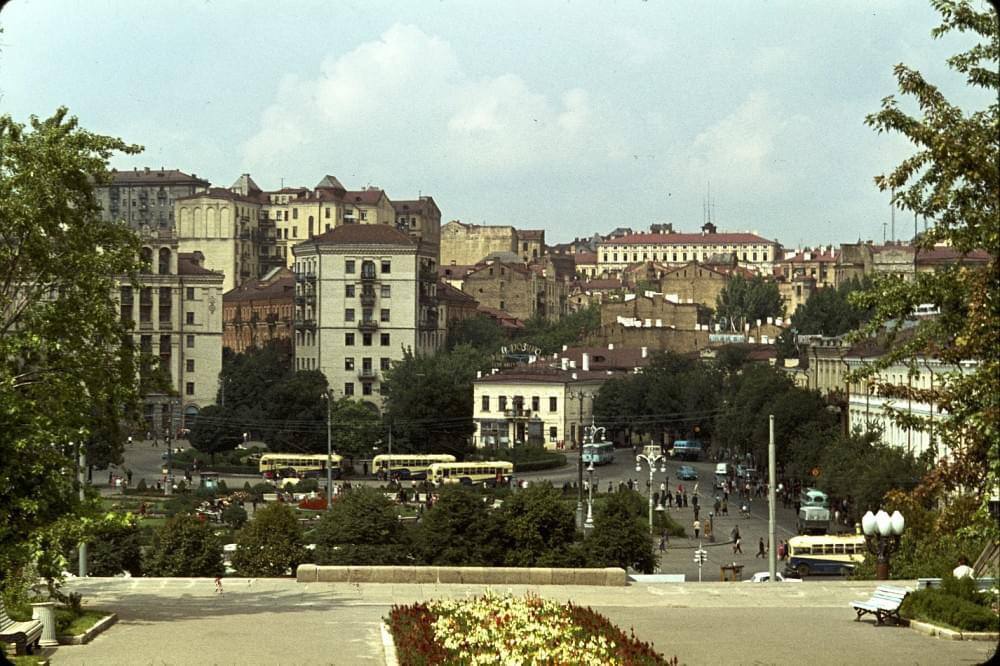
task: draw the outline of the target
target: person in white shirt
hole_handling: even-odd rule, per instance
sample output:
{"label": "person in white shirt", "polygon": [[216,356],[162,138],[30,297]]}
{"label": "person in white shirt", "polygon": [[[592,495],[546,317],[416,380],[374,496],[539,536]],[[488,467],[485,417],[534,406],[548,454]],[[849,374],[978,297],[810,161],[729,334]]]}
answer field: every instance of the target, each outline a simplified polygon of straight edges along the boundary
{"label": "person in white shirt", "polygon": [[968,565],[968,561],[966,557],[963,556],[959,557],[959,564],[953,571],[953,576],[956,578],[973,577],[974,570]]}

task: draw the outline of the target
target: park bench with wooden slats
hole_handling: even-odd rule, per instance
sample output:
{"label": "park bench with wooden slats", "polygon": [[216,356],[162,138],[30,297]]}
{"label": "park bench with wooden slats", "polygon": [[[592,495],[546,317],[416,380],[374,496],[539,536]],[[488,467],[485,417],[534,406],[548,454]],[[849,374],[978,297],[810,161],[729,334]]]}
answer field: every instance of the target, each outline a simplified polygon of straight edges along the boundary
{"label": "park bench with wooden slats", "polygon": [[893,618],[896,624],[900,623],[899,609],[904,599],[909,593],[911,589],[886,585],[882,585],[877,588],[870,599],[865,601],[852,601],[851,605],[856,611],[857,615],[856,620],[860,620],[863,615],[870,613],[875,615],[877,624],[881,624],[888,618]]}
{"label": "park bench with wooden slats", "polygon": [[42,624],[39,620],[21,621],[16,621],[10,618],[1,599],[0,601],[0,642],[11,643],[15,645],[16,653],[20,655],[33,653],[33,646],[38,646],[42,633]]}

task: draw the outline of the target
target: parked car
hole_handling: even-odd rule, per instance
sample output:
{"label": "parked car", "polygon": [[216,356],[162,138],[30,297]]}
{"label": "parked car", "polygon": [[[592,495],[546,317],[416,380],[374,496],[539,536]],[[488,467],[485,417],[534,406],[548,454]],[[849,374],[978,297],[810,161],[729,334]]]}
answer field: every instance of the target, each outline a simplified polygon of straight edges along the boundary
{"label": "parked car", "polygon": [[698,473],[692,466],[686,465],[682,465],[677,469],[676,477],[681,480],[698,480]]}
{"label": "parked car", "polygon": [[[752,577],[744,582],[761,583],[770,582],[769,572],[764,571],[755,573]],[[789,583],[801,583],[803,579],[794,577],[787,577],[780,572],[776,572],[777,581],[780,583],[784,582]]]}

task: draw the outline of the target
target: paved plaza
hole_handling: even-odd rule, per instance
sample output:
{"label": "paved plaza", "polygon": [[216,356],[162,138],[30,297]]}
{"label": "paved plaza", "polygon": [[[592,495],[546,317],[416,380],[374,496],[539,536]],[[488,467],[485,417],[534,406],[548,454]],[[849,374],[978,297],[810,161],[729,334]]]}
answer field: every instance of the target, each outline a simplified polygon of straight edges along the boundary
{"label": "paved plaza", "polygon": [[[92,579],[71,582],[68,589],[83,592],[86,605],[117,611],[120,622],[88,645],[59,647],[53,655],[53,664],[323,664],[344,665],[384,663],[378,624],[394,604],[483,592],[484,586],[395,584],[299,584],[287,579],[228,579],[222,595],[216,593],[212,579]],[[563,586],[493,586],[496,590],[520,593],[531,590],[544,596],[591,606],[627,630],[631,626],[642,640],[650,641],[667,656],[676,655],[682,664],[976,664],[988,661],[997,647],[991,643],[951,641],[929,637],[903,627],[876,626],[870,621],[856,622],[849,601],[867,597],[876,585],[870,582],[809,581],[799,584],[706,583],[635,584],[622,588]]]}

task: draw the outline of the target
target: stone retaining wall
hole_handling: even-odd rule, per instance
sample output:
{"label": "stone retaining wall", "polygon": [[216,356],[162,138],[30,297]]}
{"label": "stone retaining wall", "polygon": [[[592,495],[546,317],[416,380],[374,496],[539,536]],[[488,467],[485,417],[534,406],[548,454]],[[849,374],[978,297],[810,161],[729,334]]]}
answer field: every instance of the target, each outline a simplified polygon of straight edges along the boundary
{"label": "stone retaining wall", "polygon": [[311,564],[303,564],[298,566],[296,577],[299,583],[327,582],[372,583],[469,584],[579,585],[594,586],[627,586],[627,577],[624,569],[615,567],[586,569],[547,568],[485,567],[391,566],[322,566]]}

